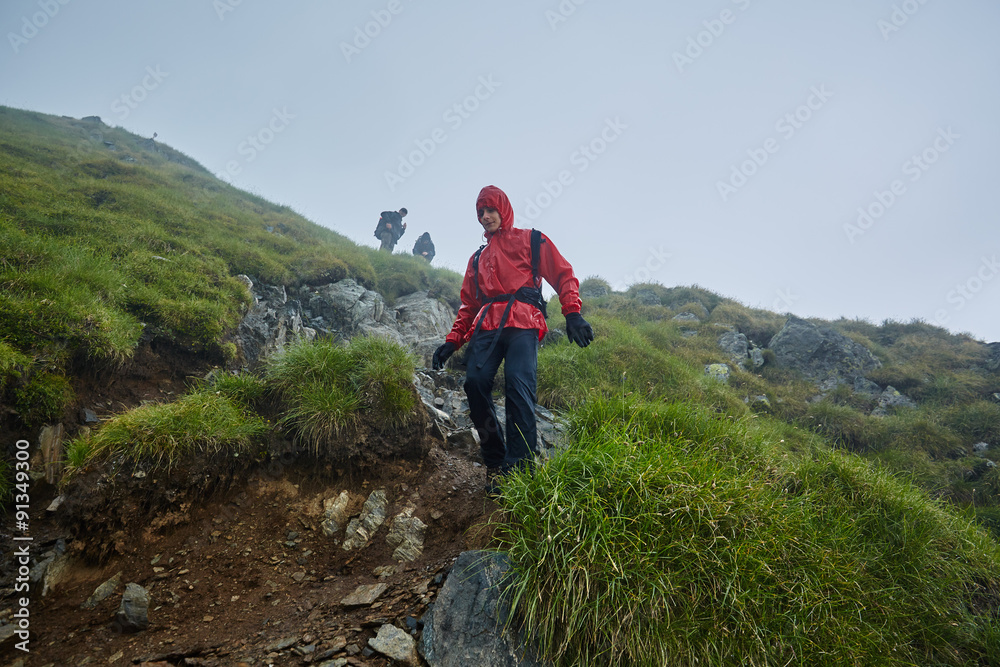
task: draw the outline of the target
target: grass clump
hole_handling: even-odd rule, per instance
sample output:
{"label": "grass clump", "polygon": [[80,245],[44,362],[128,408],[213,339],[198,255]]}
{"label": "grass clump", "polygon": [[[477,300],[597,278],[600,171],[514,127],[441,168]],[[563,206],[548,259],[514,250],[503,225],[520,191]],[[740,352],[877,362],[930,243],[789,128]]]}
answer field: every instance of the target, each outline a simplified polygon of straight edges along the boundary
{"label": "grass clump", "polygon": [[266,372],[266,381],[281,398],[285,407],[281,424],[292,428],[316,452],[330,449],[336,437],[357,426],[361,410],[365,410],[365,417],[381,427],[399,426],[408,420],[415,404],[412,385],[415,360],[408,350],[393,342],[376,337],[359,337],[344,346],[328,339],[296,343],[271,359]]}
{"label": "grass clump", "polygon": [[514,582],[508,592],[545,653],[561,665],[662,665],[666,664],[835,665],[994,664],[1000,633],[989,611],[998,601],[999,548],[966,520],[946,510],[919,491],[852,457],[817,451],[803,462],[780,460],[756,430],[687,404],[643,404],[597,399],[576,414],[572,447],[531,475],[517,475],[506,482],[502,502],[507,511],[501,539],[514,567]]}
{"label": "grass clump", "polygon": [[65,376],[50,373],[40,372],[32,375],[24,385],[13,389],[13,404],[24,424],[33,427],[61,418],[64,409],[73,399],[74,393],[70,384]]}
{"label": "grass clump", "polygon": [[202,389],[186,394],[172,403],[144,405],[113,417],[92,435],[77,439],[68,444],[66,457],[70,469],[79,469],[97,457],[133,461],[149,461],[155,467],[173,467],[187,457],[197,454],[231,453],[235,456],[249,452],[255,440],[270,428],[258,415],[248,413],[220,392]]}
{"label": "grass clump", "polygon": [[210,377],[207,385],[209,389],[227,397],[237,405],[248,411],[259,411],[265,400],[267,392],[267,385],[263,378],[254,373],[246,372],[241,373],[215,372]]}

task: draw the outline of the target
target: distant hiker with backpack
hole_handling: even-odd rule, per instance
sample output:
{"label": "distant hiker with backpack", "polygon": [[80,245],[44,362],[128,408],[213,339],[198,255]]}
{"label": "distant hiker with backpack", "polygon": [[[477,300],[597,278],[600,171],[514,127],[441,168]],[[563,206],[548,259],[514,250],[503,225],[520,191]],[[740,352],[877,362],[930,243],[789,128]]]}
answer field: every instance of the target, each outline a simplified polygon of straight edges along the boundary
{"label": "distant hiker with backpack", "polygon": [[[480,447],[488,478],[487,493],[496,493],[496,478],[517,467],[531,467],[538,448],[535,415],[538,343],[547,331],[540,279],[545,279],[558,293],[569,339],[584,348],[594,339],[593,329],[582,317],[579,283],[570,264],[541,231],[513,228],[513,211],[506,193],[492,185],[483,188],[476,201],[477,215],[487,241],[469,260],[461,290],[461,305],[451,331],[432,357],[433,369],[441,369],[454,352],[467,342],[470,346],[464,387],[468,398],[472,420],[480,437]],[[504,432],[499,427],[491,393],[500,362],[504,362],[506,422]]]}
{"label": "distant hiker with backpack", "polygon": [[429,264],[435,256],[435,247],[431,239],[429,232],[424,232],[417,240],[412,251],[413,255],[424,257]]}
{"label": "distant hiker with backpack", "polygon": [[407,215],[407,208],[401,208],[398,212],[394,211],[382,211],[374,234],[381,242],[380,250],[386,250],[391,253],[396,243],[404,233],[406,228],[406,223],[401,219]]}

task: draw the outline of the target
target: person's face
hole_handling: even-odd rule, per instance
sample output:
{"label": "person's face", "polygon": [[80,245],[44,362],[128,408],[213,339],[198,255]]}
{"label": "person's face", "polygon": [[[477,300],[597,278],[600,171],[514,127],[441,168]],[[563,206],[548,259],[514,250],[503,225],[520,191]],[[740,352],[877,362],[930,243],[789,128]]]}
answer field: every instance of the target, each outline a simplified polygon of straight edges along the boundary
{"label": "person's face", "polygon": [[501,217],[497,209],[488,207],[485,207],[479,211],[479,221],[486,232],[492,234],[499,230],[501,225]]}

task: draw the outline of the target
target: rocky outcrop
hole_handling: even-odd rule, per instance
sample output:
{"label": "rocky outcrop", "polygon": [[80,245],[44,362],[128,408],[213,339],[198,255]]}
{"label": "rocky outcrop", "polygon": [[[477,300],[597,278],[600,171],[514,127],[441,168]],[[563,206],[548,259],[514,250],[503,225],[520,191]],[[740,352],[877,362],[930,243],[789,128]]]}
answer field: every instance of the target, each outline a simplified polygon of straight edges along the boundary
{"label": "rocky outcrop", "polygon": [[359,335],[378,335],[402,342],[396,323],[395,311],[387,307],[382,296],[376,292],[365,288],[349,278],[338,282],[311,288],[306,300],[306,316],[309,323],[319,331],[347,339]]}
{"label": "rocky outcrop", "polygon": [[511,612],[507,600],[501,595],[510,566],[504,555],[490,552],[470,551],[459,556],[438,597],[425,616],[421,647],[424,658],[430,667],[465,667],[469,665],[480,667],[527,667],[547,665],[537,659],[534,647],[527,643],[523,634],[514,630],[516,623],[511,623]]}
{"label": "rocky outcrop", "polygon": [[735,363],[748,370],[759,368],[764,364],[763,352],[752,344],[744,334],[731,330],[723,333],[720,337],[718,342],[721,349],[728,354],[731,360]]}
{"label": "rocky outcrop", "polygon": [[375,335],[384,337],[411,348],[424,365],[429,366],[433,352],[450,330],[455,315],[450,307],[428,295],[425,290],[399,298],[394,307],[387,304],[381,295],[362,286],[350,279],[323,285],[297,289],[255,284],[248,276],[239,276],[254,297],[254,304],[239,325],[235,341],[246,367],[253,367],[278,350],[299,339],[312,340],[318,335],[328,335],[343,341],[359,335]]}
{"label": "rocky outcrop", "polygon": [[768,346],[774,353],[777,365],[792,368],[799,371],[807,378],[817,383],[822,391],[826,391],[842,383],[854,383],[856,378],[865,376],[869,372],[882,366],[881,362],[865,347],[829,327],[821,327],[802,319],[792,316],[771,340]]}
{"label": "rocky outcrop", "polygon": [[249,277],[239,276],[254,297],[254,304],[239,325],[236,337],[236,343],[240,350],[247,366],[252,367],[278,350],[298,339],[313,340],[317,332],[303,323],[301,304],[297,300],[288,298],[285,288],[281,286],[255,285]]}

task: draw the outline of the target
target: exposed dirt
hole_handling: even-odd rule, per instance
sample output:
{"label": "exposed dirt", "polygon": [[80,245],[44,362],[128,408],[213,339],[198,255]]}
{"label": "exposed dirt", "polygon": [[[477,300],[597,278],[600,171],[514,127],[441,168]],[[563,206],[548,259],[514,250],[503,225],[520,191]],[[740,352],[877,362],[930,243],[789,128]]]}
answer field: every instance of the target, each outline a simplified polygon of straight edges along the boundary
{"label": "exposed dirt", "polygon": [[[451,563],[460,552],[489,545],[490,535],[484,523],[497,507],[484,497],[485,471],[462,451],[447,450],[423,428],[400,434],[402,456],[363,468],[348,468],[290,453],[266,465],[198,461],[166,473],[120,470],[113,484],[98,471],[79,479],[58,512],[46,511],[57,490],[40,481],[32,488],[31,551],[37,556],[54,547],[61,537],[68,548],[60,576],[49,575],[50,589],[42,596],[42,583],[32,584],[30,654],[14,649],[15,637],[0,644],[0,665],[46,666],[154,664],[158,667],[181,665],[306,665],[344,658],[351,665],[395,665],[366,645],[385,622],[409,630],[419,640],[421,618],[434,598]],[[183,391],[186,377],[204,375],[208,364],[180,364],[175,353],[170,363],[153,364],[140,377],[94,378],[80,405],[107,406],[102,415]],[[364,548],[346,551],[341,547],[344,531],[330,538],[321,529],[325,501],[347,490],[352,498],[350,513],[356,516],[364,499],[375,489],[384,489],[388,499],[387,519]],[[407,507],[426,524],[423,553],[413,562],[398,562],[385,538],[392,518]],[[149,629],[130,634],[118,631],[114,620],[126,585],[133,581],[150,592]],[[9,621],[15,561],[5,545],[0,602],[0,620]],[[388,584],[373,604],[347,606],[340,602],[360,585]],[[116,591],[91,609],[81,608],[99,585],[121,572]],[[0,539],[9,546],[13,535],[8,515]]]}

